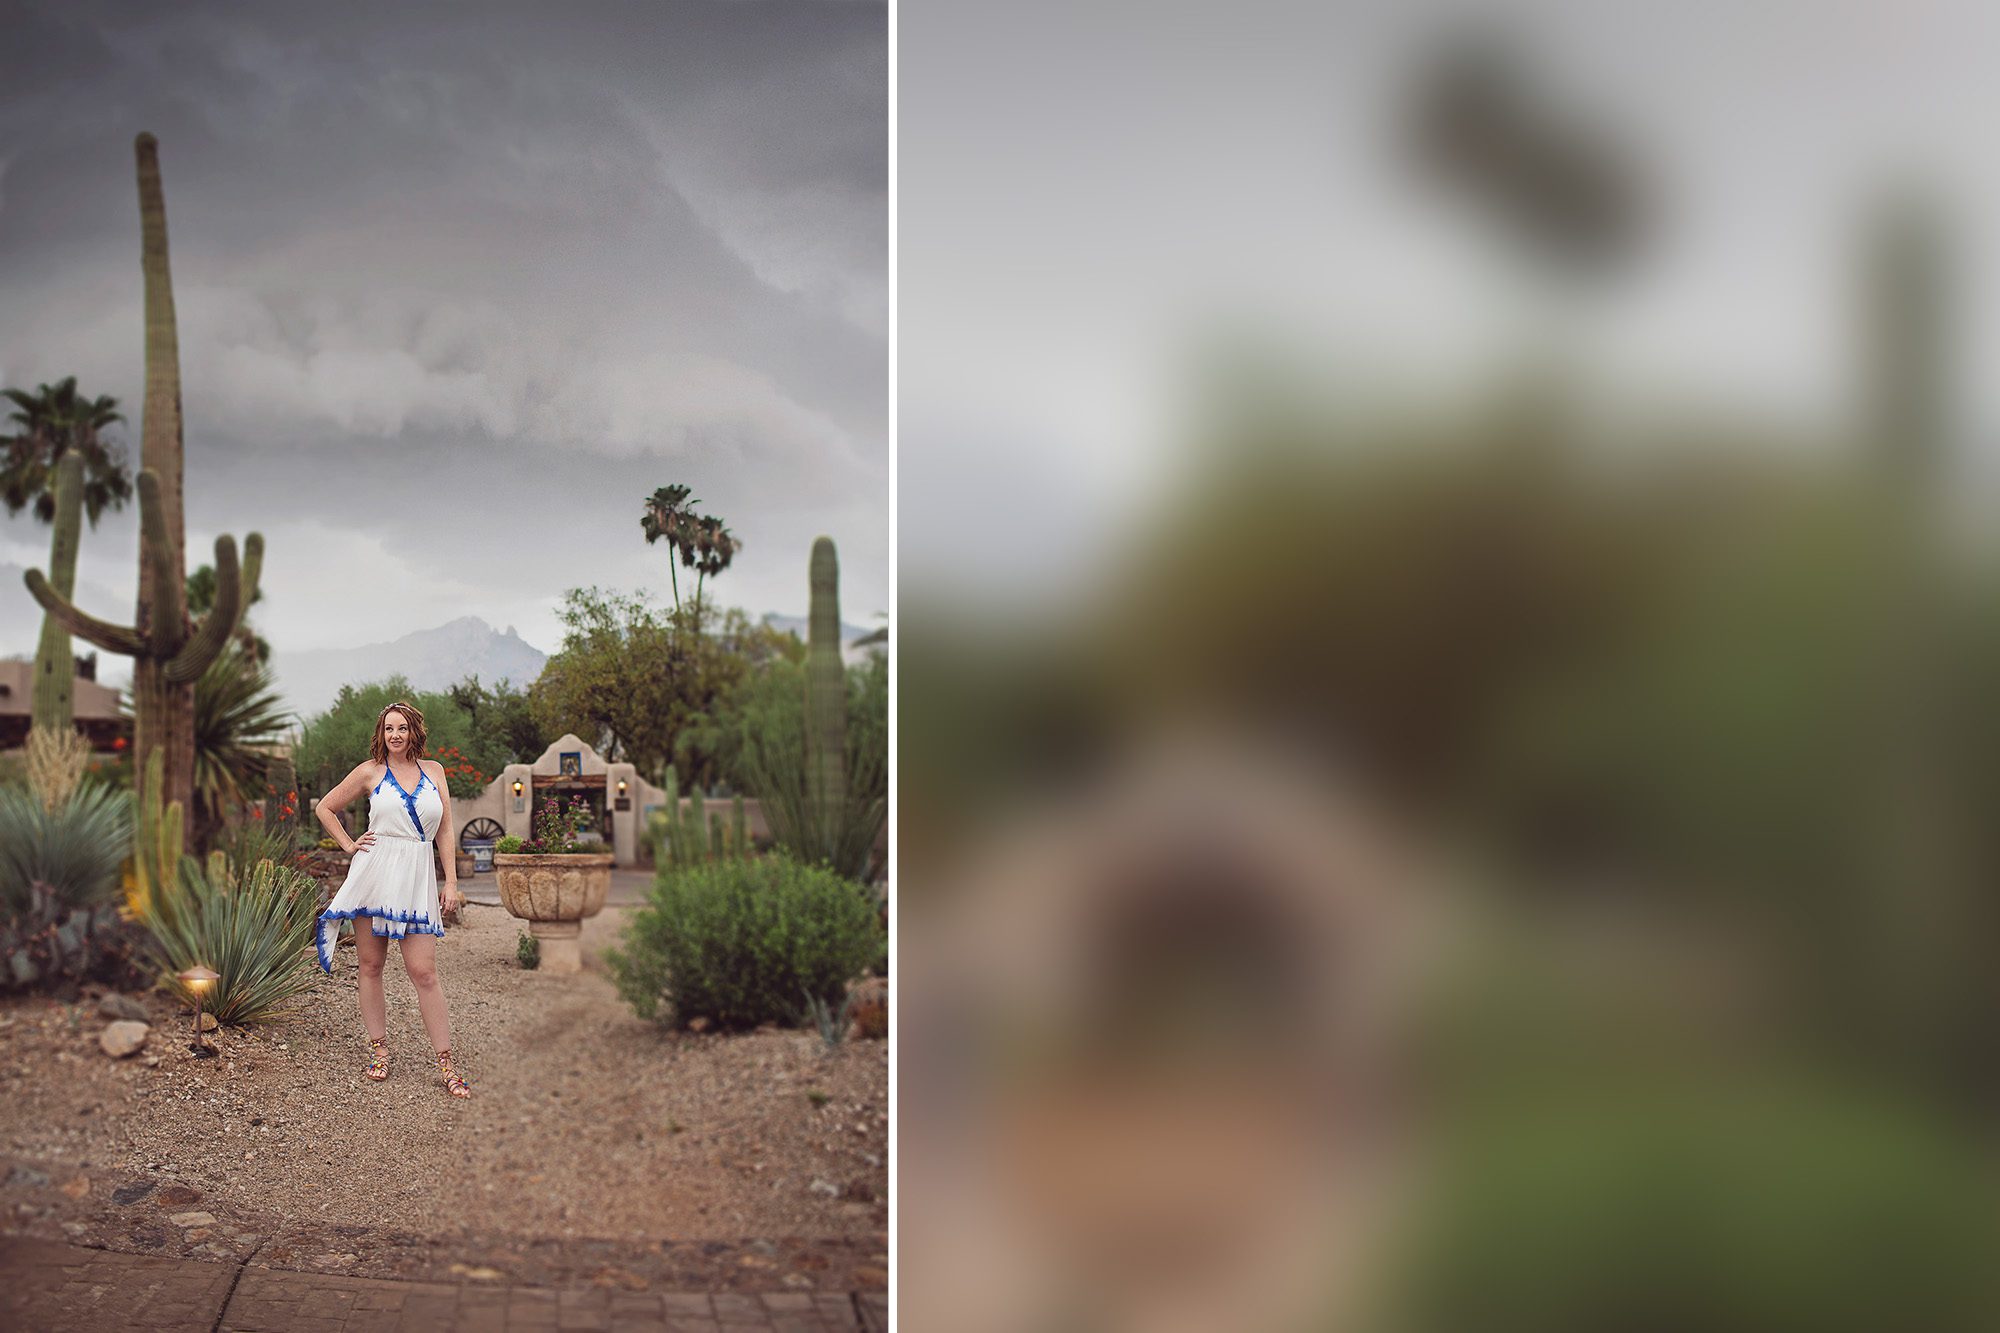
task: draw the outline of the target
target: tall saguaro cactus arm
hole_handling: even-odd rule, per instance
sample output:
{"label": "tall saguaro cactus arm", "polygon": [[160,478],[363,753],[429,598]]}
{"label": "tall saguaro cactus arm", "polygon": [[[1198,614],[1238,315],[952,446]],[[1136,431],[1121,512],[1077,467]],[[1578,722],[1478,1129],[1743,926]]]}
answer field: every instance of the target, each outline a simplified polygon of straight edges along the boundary
{"label": "tall saguaro cactus arm", "polygon": [[213,604],[198,628],[163,669],[167,679],[177,684],[196,680],[216,658],[238,626],[241,609],[252,595],[260,571],[262,548],[261,534],[251,533],[246,540],[246,562],[239,572],[234,540],[226,534],[218,537],[215,546],[216,591]]}
{"label": "tall saguaro cactus arm", "polygon": [[41,570],[29,570],[24,577],[27,588],[39,604],[73,634],[111,652],[137,657],[145,651],[145,638],[135,630],[98,619],[80,610],[67,598],[58,593]]}

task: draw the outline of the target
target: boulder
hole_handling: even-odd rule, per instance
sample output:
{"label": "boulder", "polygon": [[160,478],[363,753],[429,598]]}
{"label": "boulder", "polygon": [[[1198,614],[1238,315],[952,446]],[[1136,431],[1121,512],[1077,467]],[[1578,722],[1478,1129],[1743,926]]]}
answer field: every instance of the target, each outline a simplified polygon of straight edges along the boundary
{"label": "boulder", "polygon": [[100,1034],[99,1043],[106,1054],[116,1058],[122,1058],[134,1054],[144,1046],[150,1029],[148,1023],[129,1020],[112,1021]]}
{"label": "boulder", "polygon": [[150,1015],[144,1006],[133,997],[114,992],[104,995],[97,1007],[98,1016],[112,1020],[124,1020],[145,1023],[150,1022]]}

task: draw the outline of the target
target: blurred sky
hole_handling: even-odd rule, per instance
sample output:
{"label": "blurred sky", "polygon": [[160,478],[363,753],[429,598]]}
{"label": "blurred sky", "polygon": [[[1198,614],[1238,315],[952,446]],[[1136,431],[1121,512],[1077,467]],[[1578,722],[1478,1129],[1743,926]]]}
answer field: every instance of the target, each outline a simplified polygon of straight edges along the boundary
{"label": "blurred sky", "polygon": [[[899,517],[904,567],[1000,598],[1058,595],[1115,545],[1118,521],[1174,476],[1169,445],[1187,417],[1190,355],[1207,341],[1245,329],[1311,363],[1329,384],[1422,402],[1495,371],[1550,308],[1537,300],[1493,234],[1423,186],[1398,151],[1396,116],[1421,53],[1456,20],[1477,14],[1519,45],[1551,106],[1631,152],[1657,211],[1634,265],[1556,318],[1599,382],[1640,406],[1683,403],[1767,413],[1807,426],[1841,421],[1854,407],[1856,251],[1864,205],[1882,182],[1914,175],[1938,187],[1955,252],[1960,330],[1971,366],[2000,352],[2000,296],[1991,269],[2000,215],[1990,127],[2000,122],[1999,9],[1974,3],[1843,3],[1839,0],[1450,6],[1392,0],[1321,4],[931,0],[899,9]],[[1962,420],[1976,449],[2000,418],[2000,383],[1967,383]]]}
{"label": "blurred sky", "polygon": [[[25,387],[76,373],[83,391],[122,399],[129,459],[137,470],[143,351],[134,135],[148,129],[160,139],[185,389],[188,568],[211,559],[214,535],[262,530],[268,544],[257,626],[276,650],[358,645],[476,614],[550,652],[560,645],[554,609],[568,586],[668,589],[665,549],[643,543],[639,504],[657,486],[682,481],[746,543],[715,595],[754,614],[806,610],[809,545],[822,532],[840,545],[844,616],[857,624],[888,608],[887,273],[887,11],[882,3],[593,3],[575,6],[5,4],[0,45],[0,383]],[[136,591],[137,502],[83,538],[77,598],[86,611],[129,624]],[[32,654],[42,619],[20,576],[48,562],[48,531],[26,513],[0,523],[0,654]],[[104,655],[100,679],[128,680],[126,660]]]}

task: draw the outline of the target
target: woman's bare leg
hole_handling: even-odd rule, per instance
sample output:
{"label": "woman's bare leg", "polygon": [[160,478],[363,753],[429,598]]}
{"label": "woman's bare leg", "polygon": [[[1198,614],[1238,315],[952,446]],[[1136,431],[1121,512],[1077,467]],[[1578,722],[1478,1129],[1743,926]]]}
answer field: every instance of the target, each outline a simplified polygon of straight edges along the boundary
{"label": "woman's bare leg", "polygon": [[406,972],[416,993],[423,1022],[435,1051],[450,1050],[451,1033],[445,998],[436,972],[435,937],[422,934],[411,934],[401,941],[402,956]]}
{"label": "woman's bare leg", "polygon": [[368,1036],[376,1040],[386,1040],[386,1004],[383,979],[383,970],[388,950],[388,939],[374,935],[371,919],[357,916],[353,921],[358,965],[358,987],[361,1016]]}

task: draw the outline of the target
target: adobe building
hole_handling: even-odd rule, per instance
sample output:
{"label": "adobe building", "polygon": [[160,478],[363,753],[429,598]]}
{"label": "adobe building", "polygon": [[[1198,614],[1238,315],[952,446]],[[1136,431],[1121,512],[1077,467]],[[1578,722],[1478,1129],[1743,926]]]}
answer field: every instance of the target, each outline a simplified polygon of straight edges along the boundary
{"label": "adobe building", "polygon": [[[461,844],[468,838],[532,837],[534,813],[550,795],[566,805],[580,795],[590,804],[595,817],[592,824],[609,845],[617,866],[635,866],[650,863],[651,850],[644,835],[648,815],[665,807],[666,793],[641,777],[633,763],[607,763],[594,749],[571,732],[554,741],[533,763],[508,765],[476,798],[453,798],[453,810]],[[769,837],[769,830],[756,800],[746,801],[746,820],[753,837]],[[731,799],[707,799],[705,810],[729,820],[732,804]]]}
{"label": "adobe building", "polygon": [[[132,720],[119,714],[119,691],[95,680],[96,654],[76,658],[78,670],[73,679],[73,717],[77,729],[87,738],[93,751],[107,752],[130,746],[132,735]],[[0,659],[0,752],[24,748],[32,724],[32,696],[35,664],[31,658]]]}

